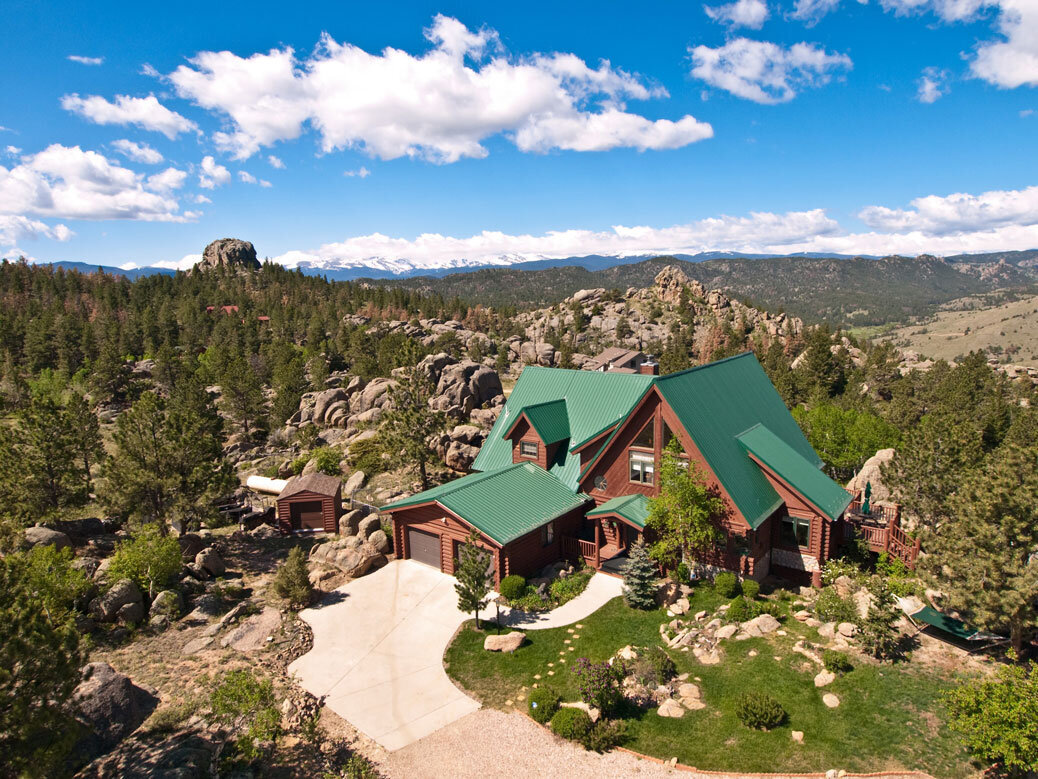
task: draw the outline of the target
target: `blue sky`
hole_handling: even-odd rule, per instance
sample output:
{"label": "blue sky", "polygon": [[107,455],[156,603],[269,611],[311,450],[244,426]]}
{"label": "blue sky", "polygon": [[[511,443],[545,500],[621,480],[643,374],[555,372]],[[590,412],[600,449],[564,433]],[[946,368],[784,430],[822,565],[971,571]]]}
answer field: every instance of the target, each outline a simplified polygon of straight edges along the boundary
{"label": "blue sky", "polygon": [[738,0],[728,3],[317,4],[208,3],[146,4],[20,2],[5,2],[6,50],[0,88],[0,255],[121,265],[186,264],[213,237],[234,236],[253,240],[260,254],[291,264],[405,259],[424,265],[575,254],[713,250],[942,253],[1038,247],[1038,0]]}

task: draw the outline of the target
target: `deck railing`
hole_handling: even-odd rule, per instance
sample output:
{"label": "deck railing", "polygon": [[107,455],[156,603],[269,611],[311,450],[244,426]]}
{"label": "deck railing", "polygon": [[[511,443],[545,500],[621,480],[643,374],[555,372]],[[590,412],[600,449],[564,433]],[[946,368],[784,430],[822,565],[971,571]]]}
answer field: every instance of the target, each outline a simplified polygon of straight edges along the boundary
{"label": "deck railing", "polygon": [[845,519],[852,524],[856,535],[866,540],[871,551],[879,553],[885,552],[901,560],[913,568],[920,549],[919,540],[911,538],[900,525],[900,505],[872,505],[869,514],[862,514],[862,496],[859,492],[853,494],[853,498],[845,514]]}
{"label": "deck railing", "polygon": [[885,524],[889,523],[893,518],[896,522],[900,517],[900,507],[896,505],[874,505],[870,506],[870,513],[866,515],[862,513],[861,509],[863,504],[861,498],[854,498],[848,507],[847,513],[855,518],[871,519],[875,521]]}
{"label": "deck railing", "polygon": [[589,541],[569,536],[563,536],[563,552],[565,557],[572,560],[582,557],[587,562],[594,563],[596,559],[596,545],[594,541]]}

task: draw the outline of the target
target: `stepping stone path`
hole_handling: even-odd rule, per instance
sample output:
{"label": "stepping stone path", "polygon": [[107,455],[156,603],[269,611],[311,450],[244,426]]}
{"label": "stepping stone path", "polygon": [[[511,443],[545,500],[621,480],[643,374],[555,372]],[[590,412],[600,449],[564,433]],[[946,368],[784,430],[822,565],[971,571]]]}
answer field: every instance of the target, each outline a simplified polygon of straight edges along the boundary
{"label": "stepping stone path", "polygon": [[837,708],[840,704],[840,700],[835,694],[831,693],[826,693],[823,697],[823,702],[827,707],[832,708]]}
{"label": "stepping stone path", "polygon": [[814,677],[814,685],[819,688],[826,686],[835,680],[835,674],[831,672],[823,670]]}
{"label": "stepping stone path", "polygon": [[658,708],[657,713],[659,716],[667,718],[683,718],[685,711],[684,707],[676,700],[672,698],[667,698]]}
{"label": "stepping stone path", "polygon": [[801,731],[795,731],[794,729],[791,733],[792,740],[796,743],[800,744],[804,743],[804,733]]}

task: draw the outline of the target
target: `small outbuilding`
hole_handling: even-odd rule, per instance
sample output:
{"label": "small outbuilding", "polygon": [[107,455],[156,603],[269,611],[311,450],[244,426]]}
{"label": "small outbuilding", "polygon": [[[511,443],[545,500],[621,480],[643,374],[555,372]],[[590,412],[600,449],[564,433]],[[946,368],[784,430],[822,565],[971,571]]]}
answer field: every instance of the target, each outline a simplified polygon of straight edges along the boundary
{"label": "small outbuilding", "polygon": [[338,523],[342,514],[341,479],[318,473],[312,473],[307,475],[294,477],[289,480],[277,498],[277,520],[279,529],[284,533],[322,531],[334,533],[338,531]]}

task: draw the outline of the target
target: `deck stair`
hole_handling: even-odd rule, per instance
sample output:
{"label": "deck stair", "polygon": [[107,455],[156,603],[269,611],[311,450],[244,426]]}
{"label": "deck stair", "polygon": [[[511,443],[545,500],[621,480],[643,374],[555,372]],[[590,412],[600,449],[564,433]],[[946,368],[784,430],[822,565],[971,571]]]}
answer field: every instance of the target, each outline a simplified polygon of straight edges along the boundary
{"label": "deck stair", "polygon": [[871,505],[869,514],[864,514],[861,492],[855,494],[845,514],[845,519],[853,528],[855,533],[867,541],[871,552],[885,553],[902,561],[910,568],[914,568],[920,549],[920,542],[918,538],[912,538],[901,526],[901,507],[897,504],[887,504]]}

